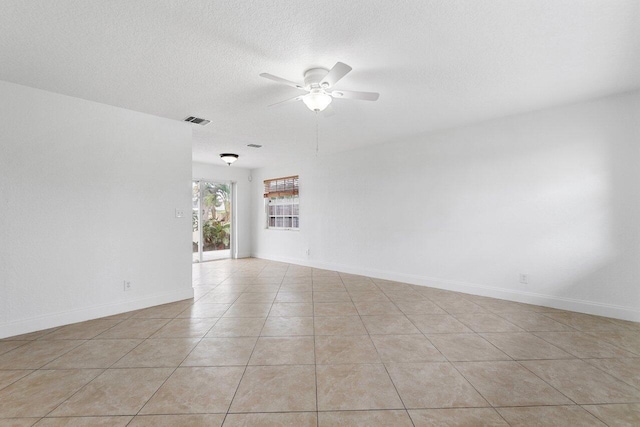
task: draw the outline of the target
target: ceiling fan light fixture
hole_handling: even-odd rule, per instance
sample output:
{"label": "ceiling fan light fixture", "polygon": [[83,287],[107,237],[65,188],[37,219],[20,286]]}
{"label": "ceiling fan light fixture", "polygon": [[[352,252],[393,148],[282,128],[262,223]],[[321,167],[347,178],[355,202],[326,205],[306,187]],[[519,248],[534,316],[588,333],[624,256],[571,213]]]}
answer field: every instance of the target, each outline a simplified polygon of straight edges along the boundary
{"label": "ceiling fan light fixture", "polygon": [[312,111],[316,112],[320,112],[327,108],[327,106],[332,102],[332,97],[322,90],[314,89],[308,94],[303,96],[302,100],[307,107]]}
{"label": "ceiling fan light fixture", "polygon": [[222,153],[224,154],[220,154],[220,156],[221,160],[228,164],[229,166],[237,160],[238,160],[239,156],[237,154],[227,153]]}
{"label": "ceiling fan light fixture", "polygon": [[326,109],[331,103],[333,98],[356,100],[377,101],[380,95],[375,92],[369,92],[333,90],[336,84],[352,70],[350,66],[341,62],[337,62],[330,70],[323,68],[311,68],[304,72],[304,85],[276,76],[266,73],[261,73],[260,77],[304,91],[306,93],[292,98],[269,105],[271,107],[296,102],[302,100],[309,109],[317,113]]}

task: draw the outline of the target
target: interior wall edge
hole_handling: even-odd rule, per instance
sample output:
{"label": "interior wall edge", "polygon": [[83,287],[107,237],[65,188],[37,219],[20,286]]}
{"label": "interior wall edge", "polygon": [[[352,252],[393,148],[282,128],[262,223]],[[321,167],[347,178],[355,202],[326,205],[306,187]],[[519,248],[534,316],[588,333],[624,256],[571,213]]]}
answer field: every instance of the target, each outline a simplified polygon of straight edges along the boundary
{"label": "interior wall edge", "polygon": [[143,298],[89,307],[25,319],[0,325],[0,339],[24,334],[80,322],[101,318],[131,311],[143,309],[158,305],[170,303],[193,298],[194,295],[193,288],[190,288]]}
{"label": "interior wall edge", "polygon": [[[191,209],[191,129],[189,124],[16,84],[0,81],[0,217],[0,327],[0,336],[9,336],[110,315],[191,297],[191,217],[175,213]],[[15,117],[30,117],[28,126]],[[125,292],[124,282],[129,282],[132,287]]]}
{"label": "interior wall edge", "polygon": [[239,252],[238,254],[238,258],[248,258],[252,257],[252,254],[249,252]]}
{"label": "interior wall edge", "polygon": [[530,292],[526,292],[496,287],[475,283],[463,282],[434,277],[408,274],[398,272],[365,268],[350,265],[274,256],[262,253],[256,253],[251,256],[256,258],[299,265],[309,267],[337,271],[343,273],[352,274],[434,288],[457,292],[506,300],[522,303],[537,305],[559,309],[631,321],[640,322],[640,311],[635,308],[578,299],[567,298]]}

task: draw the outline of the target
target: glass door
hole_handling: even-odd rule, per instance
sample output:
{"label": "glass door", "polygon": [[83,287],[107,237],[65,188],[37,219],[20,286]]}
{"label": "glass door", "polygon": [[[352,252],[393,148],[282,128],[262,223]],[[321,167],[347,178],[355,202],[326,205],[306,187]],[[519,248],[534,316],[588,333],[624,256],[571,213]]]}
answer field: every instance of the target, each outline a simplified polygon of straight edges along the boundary
{"label": "glass door", "polygon": [[192,184],[192,250],[193,254],[192,258],[192,262],[200,262],[202,258],[201,232],[200,227],[201,222],[200,217],[200,181],[193,181]]}
{"label": "glass door", "polygon": [[231,257],[232,201],[232,194],[231,183],[221,182],[193,181],[193,210],[192,214],[193,232],[193,262],[202,262]]}

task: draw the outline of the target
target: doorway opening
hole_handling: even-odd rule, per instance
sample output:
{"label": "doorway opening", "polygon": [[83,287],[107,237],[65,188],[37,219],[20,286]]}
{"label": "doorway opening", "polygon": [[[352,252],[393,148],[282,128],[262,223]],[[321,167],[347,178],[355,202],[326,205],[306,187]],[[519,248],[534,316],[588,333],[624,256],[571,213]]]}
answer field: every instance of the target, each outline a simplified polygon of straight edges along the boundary
{"label": "doorway opening", "polygon": [[192,258],[194,263],[231,258],[234,251],[233,212],[232,213],[234,184],[230,182],[220,182],[201,180],[194,180],[192,184],[192,249],[193,253]]}

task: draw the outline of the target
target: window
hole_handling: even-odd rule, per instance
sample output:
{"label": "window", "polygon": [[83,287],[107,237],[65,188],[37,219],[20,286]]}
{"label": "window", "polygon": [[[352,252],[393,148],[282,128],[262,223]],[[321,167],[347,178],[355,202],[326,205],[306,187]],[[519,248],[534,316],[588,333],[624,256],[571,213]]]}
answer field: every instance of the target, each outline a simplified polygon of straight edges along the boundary
{"label": "window", "polygon": [[277,178],[264,181],[264,194],[267,217],[267,222],[266,227],[270,229],[299,229],[299,195],[298,176],[288,176],[290,177]]}

